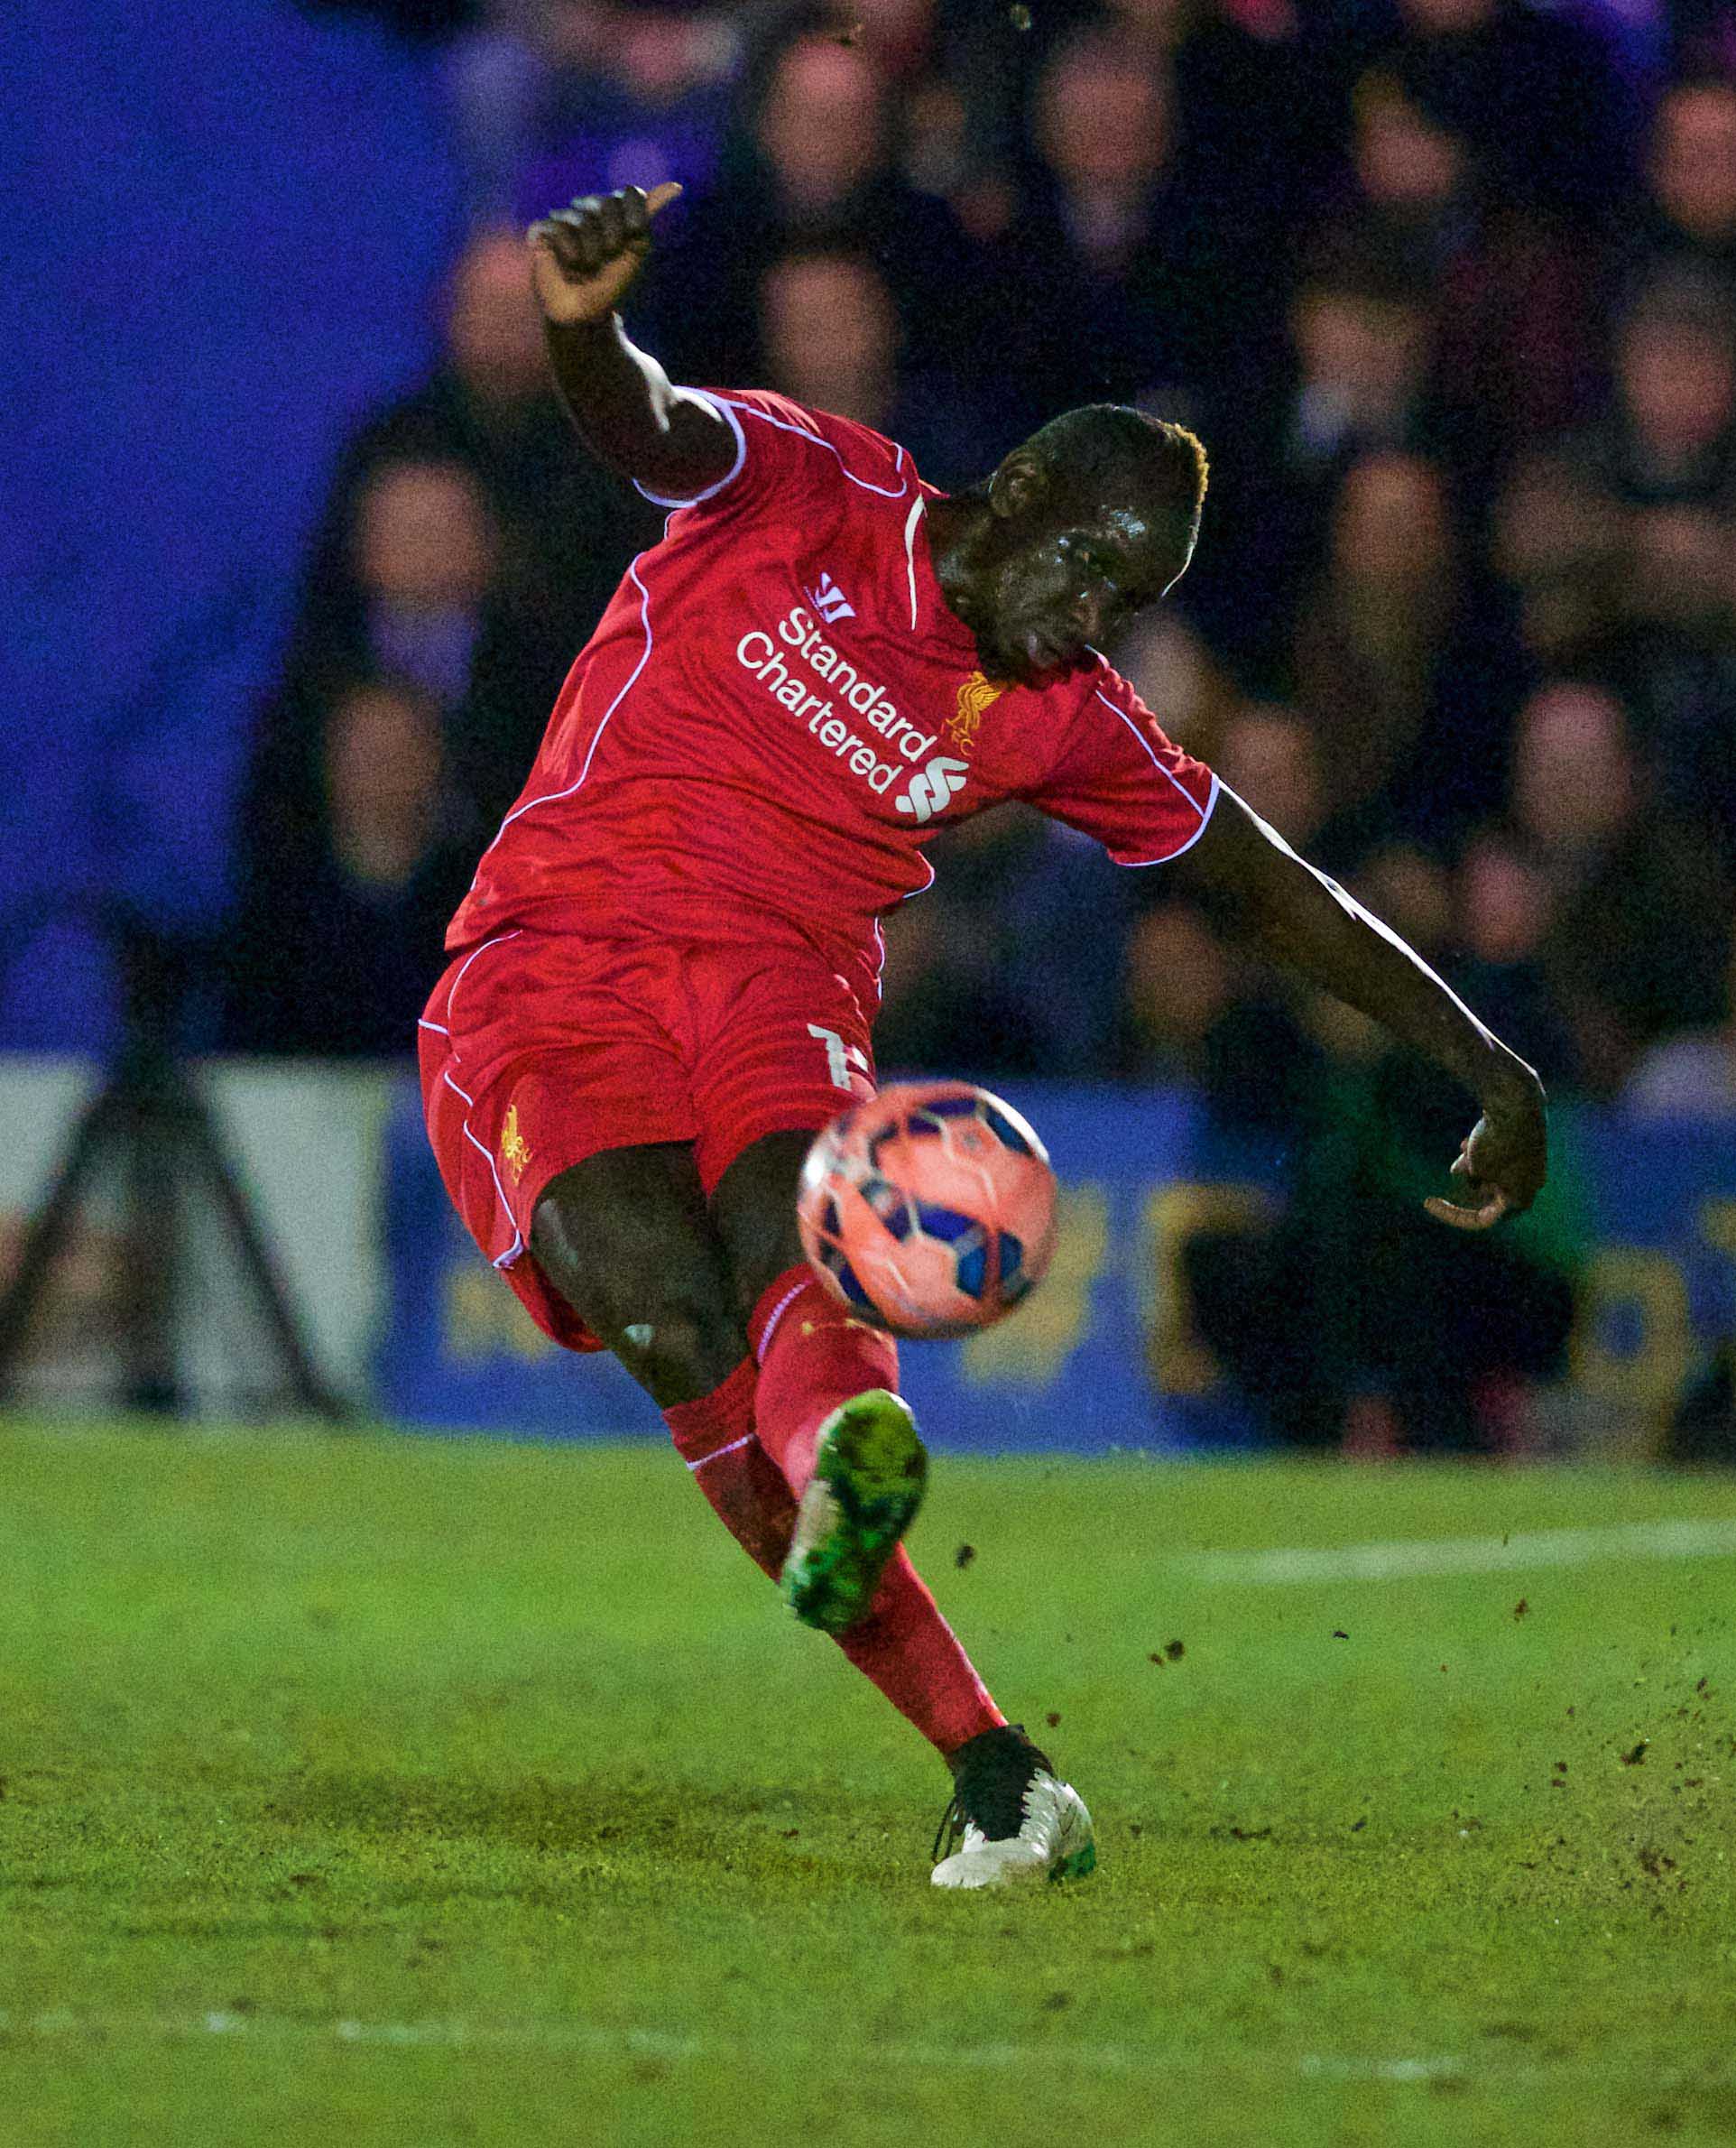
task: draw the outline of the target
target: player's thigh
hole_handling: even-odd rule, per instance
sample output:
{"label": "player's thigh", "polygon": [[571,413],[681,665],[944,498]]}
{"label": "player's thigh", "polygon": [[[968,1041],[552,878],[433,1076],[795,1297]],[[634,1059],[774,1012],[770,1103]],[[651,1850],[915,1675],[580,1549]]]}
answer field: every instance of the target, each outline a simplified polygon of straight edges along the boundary
{"label": "player's thigh", "polygon": [[657,1143],[598,1151],[549,1180],[537,1201],[531,1221],[531,1251],[540,1269],[593,1333],[617,1356],[662,1408],[699,1398],[722,1384],[746,1353],[746,1339],[725,1246],[708,1213],[691,1148],[685,1143]]}
{"label": "player's thigh", "polygon": [[708,949],[690,968],[690,986],[702,1013],[701,1047],[691,1079],[699,1132],[694,1147],[702,1181],[710,1190],[712,1213],[729,1254],[740,1306],[750,1311],[768,1284],[802,1258],[794,1210],[800,1169],[814,1135],[839,1114],[874,1093],[871,1035],[860,1002],[832,965],[807,949]]}
{"label": "player's thigh", "polygon": [[796,1199],[802,1165],[817,1127],[771,1132],[749,1144],[726,1169],[710,1196],[711,1215],[728,1258],[739,1309],[749,1314],[771,1282],[805,1259],[797,1224]]}

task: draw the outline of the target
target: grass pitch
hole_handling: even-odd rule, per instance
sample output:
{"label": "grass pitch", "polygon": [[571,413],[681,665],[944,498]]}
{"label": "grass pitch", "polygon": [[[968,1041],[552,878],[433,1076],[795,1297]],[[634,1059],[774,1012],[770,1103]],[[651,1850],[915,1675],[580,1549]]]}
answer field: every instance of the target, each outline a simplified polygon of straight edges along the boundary
{"label": "grass pitch", "polygon": [[[1614,1556],[1630,1539],[1585,1538],[1569,1564],[1533,1563],[1525,1532],[1736,1519],[1736,1483],[1557,1472],[938,1460],[912,1547],[997,1692],[1087,1795],[1103,1856],[1089,1884],[1020,1895],[942,1895],[927,1884],[928,1839],[949,1785],[934,1756],[819,1636],[797,1627],[660,1447],[565,1450],[396,1438],[61,1430],[0,1425],[0,2136],[11,2148],[151,2143],[1048,2143],[1067,2126],[1104,2143],[1607,2143],[1736,2140],[1736,1556]],[[1475,1538],[1468,1571],[1261,1580],[1180,1553]]]}

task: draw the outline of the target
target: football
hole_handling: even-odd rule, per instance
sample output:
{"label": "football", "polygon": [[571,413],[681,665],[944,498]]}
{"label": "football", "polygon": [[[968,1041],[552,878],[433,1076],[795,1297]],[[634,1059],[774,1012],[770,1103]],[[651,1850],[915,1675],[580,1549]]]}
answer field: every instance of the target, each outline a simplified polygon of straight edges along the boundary
{"label": "football", "polygon": [[797,1210],[805,1252],[827,1287],[856,1317],[904,1338],[926,1339],[962,1336],[998,1321],[1027,1295],[1046,1272],[1054,1249],[1057,1213],[1056,1180],[1046,1151],[1030,1124],[1011,1106],[981,1088],[956,1080],[893,1084],[832,1122],[815,1140],[802,1171]]}

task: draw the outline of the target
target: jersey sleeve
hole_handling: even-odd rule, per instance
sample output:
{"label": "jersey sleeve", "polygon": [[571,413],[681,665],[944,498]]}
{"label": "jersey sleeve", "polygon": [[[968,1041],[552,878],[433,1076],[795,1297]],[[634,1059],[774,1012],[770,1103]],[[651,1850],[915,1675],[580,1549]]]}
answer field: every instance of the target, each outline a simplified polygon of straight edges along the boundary
{"label": "jersey sleeve", "polygon": [[1205,764],[1172,744],[1131,684],[1105,663],[1094,676],[1055,760],[1038,782],[1020,794],[1045,813],[1098,839],[1115,863],[1131,867],[1164,863],[1185,853],[1201,835],[1215,805],[1219,780]]}
{"label": "jersey sleeve", "polygon": [[907,453],[865,425],[810,409],[767,390],[683,389],[713,408],[728,424],[735,443],[734,461],[725,475],[701,493],[683,497],[658,495],[641,484],[634,487],[659,506],[740,515],[774,505],[784,512],[800,514],[804,499],[844,480],[894,498],[908,493],[916,481]]}

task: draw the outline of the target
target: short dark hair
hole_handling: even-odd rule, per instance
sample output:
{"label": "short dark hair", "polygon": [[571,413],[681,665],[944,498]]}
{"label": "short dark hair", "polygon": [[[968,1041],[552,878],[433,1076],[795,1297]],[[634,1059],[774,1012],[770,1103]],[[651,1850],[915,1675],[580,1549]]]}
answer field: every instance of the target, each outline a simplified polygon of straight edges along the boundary
{"label": "short dark hair", "polygon": [[1196,536],[1209,475],[1208,457],[1201,440],[1187,427],[1127,405],[1102,403],[1076,407],[1044,425],[1025,444],[1068,490],[1096,504],[1129,501],[1155,509],[1173,530],[1177,554],[1184,563]]}

